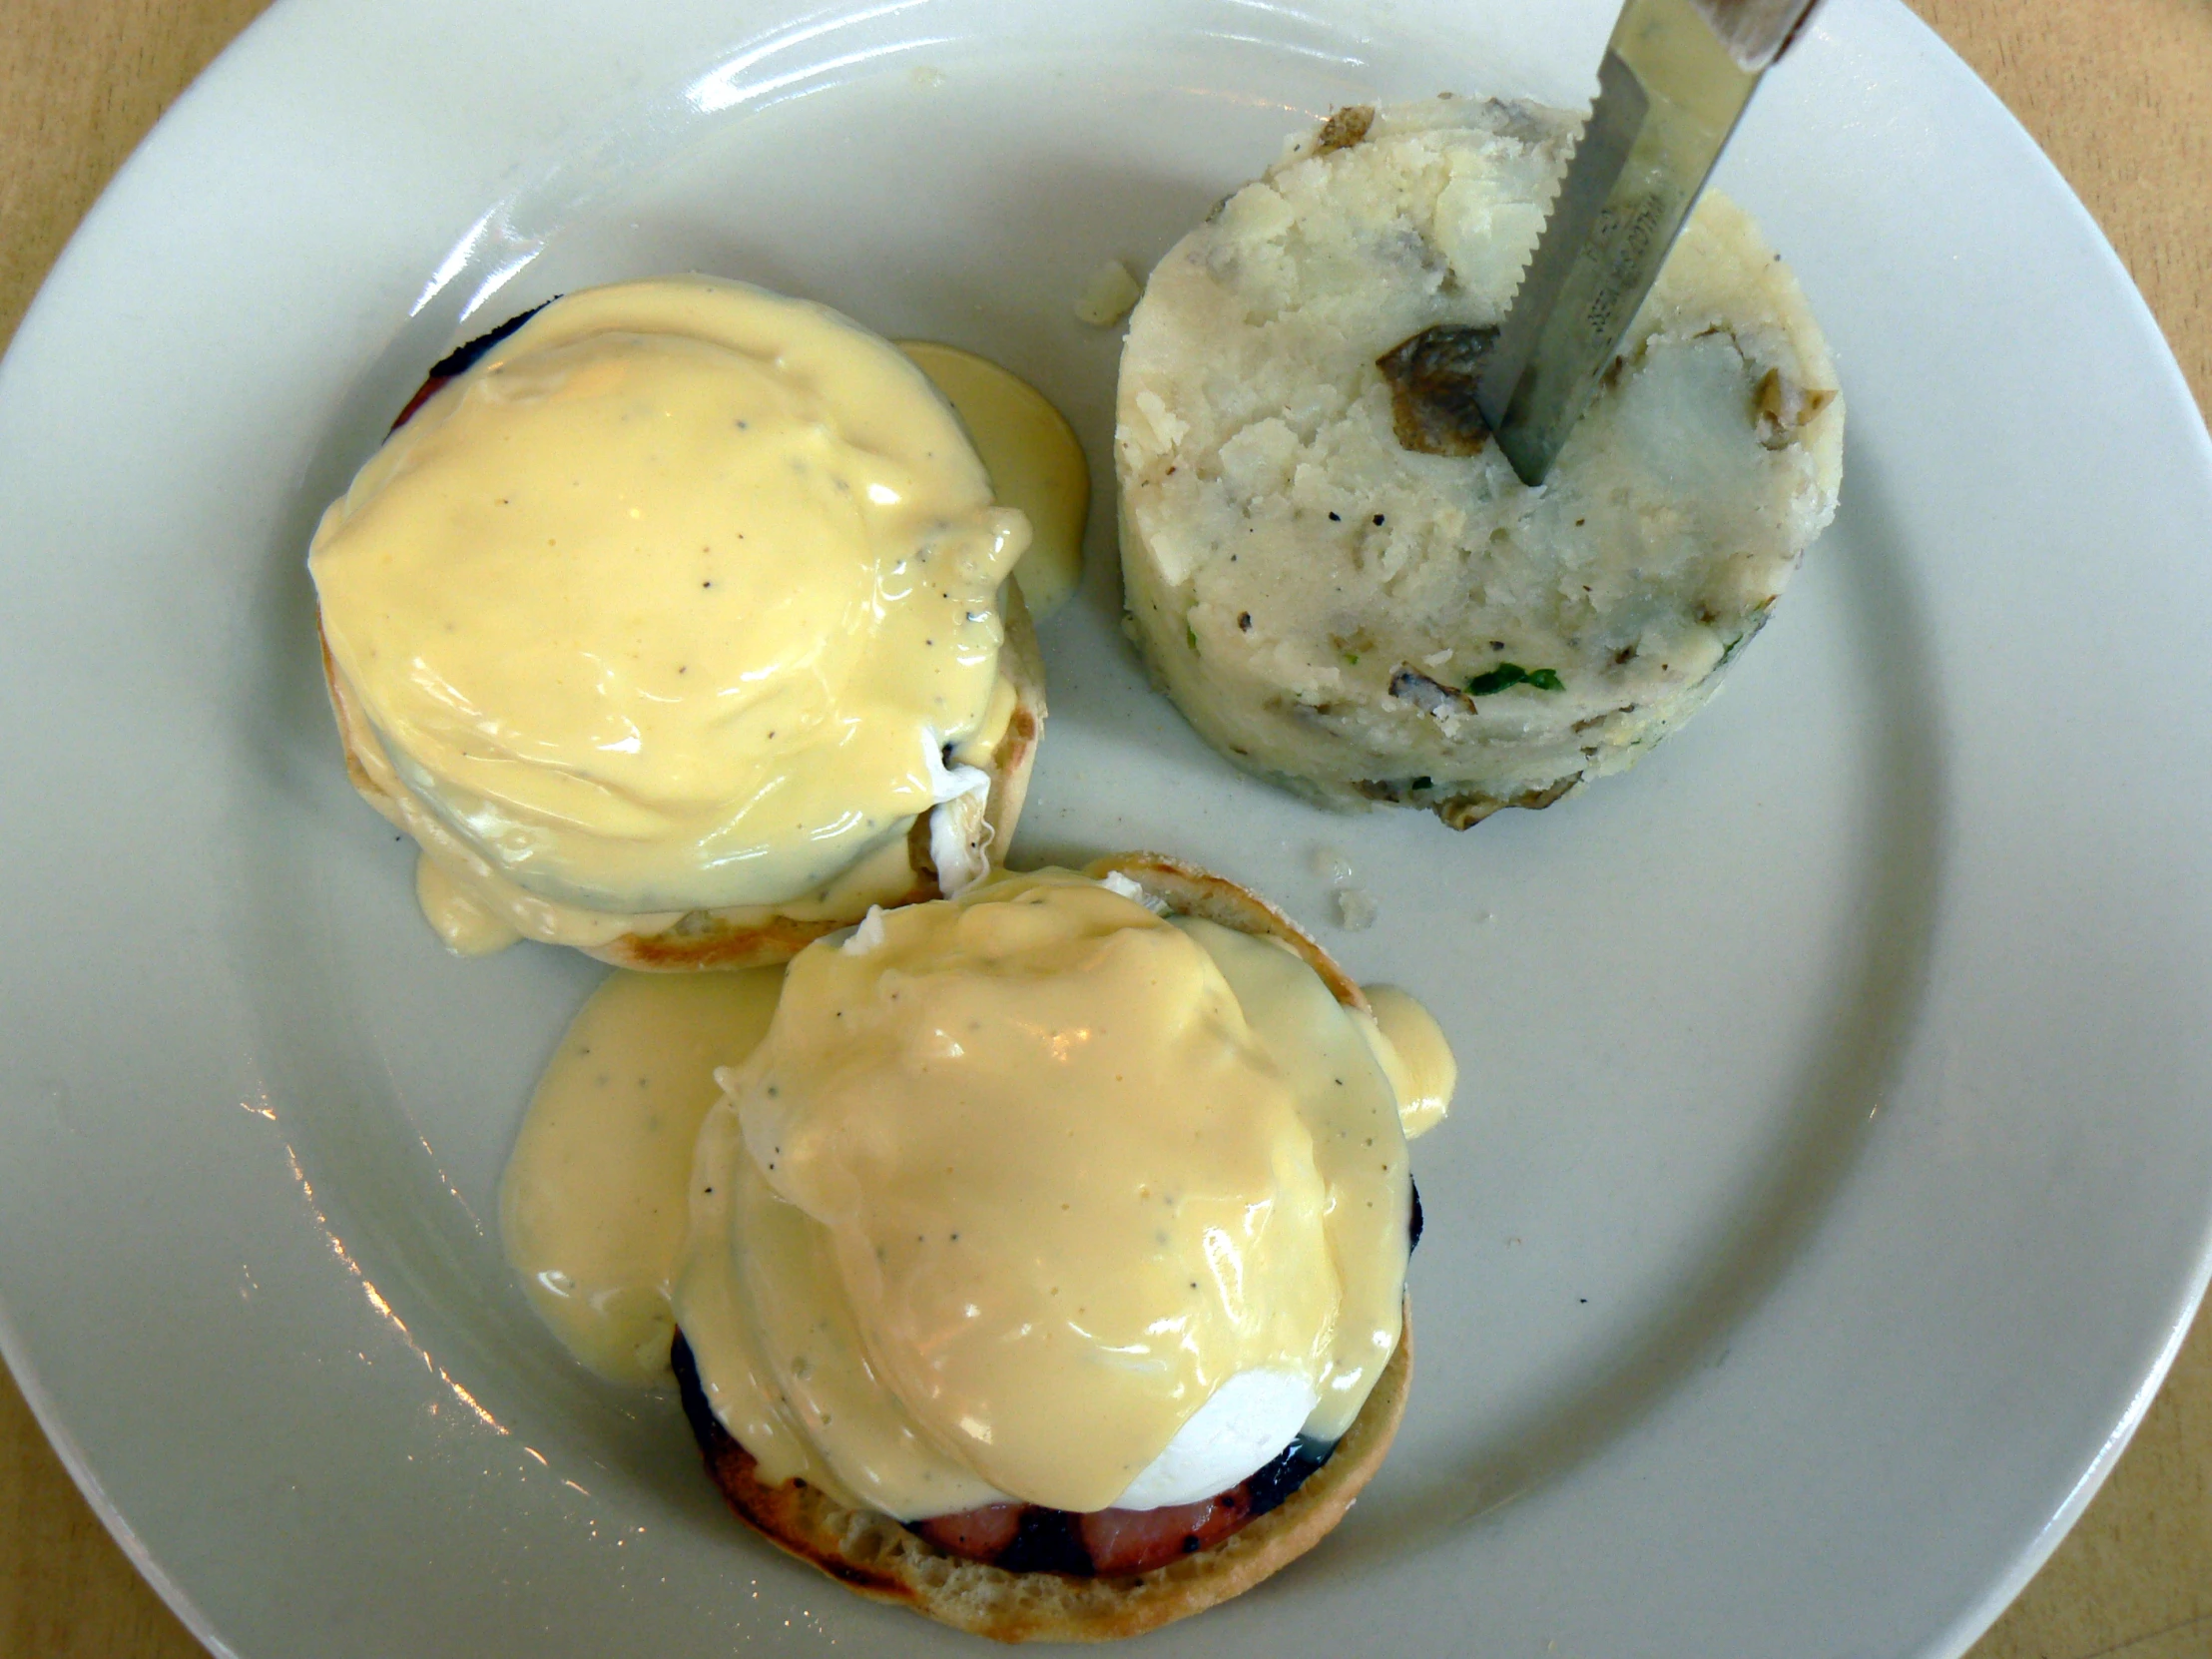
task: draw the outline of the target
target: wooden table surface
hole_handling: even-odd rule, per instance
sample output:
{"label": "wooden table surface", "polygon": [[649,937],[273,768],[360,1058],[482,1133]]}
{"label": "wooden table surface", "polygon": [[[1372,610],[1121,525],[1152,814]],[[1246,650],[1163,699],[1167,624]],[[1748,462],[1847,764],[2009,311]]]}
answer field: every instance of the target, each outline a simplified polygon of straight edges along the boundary
{"label": "wooden table surface", "polygon": [[[2160,319],[2203,406],[2212,406],[2212,0],[1912,0],[2024,122],[2104,226]],[[82,214],[162,111],[267,0],[0,0],[0,340],[7,338]],[[2204,1659],[2212,1654],[2212,1319],[2200,1319],[2169,1380],[2111,1479],[2037,1578],[1973,1651],[1973,1659]],[[203,1651],[136,1574],[73,1487],[10,1381],[0,1372],[0,1655],[57,1659],[196,1659]]]}

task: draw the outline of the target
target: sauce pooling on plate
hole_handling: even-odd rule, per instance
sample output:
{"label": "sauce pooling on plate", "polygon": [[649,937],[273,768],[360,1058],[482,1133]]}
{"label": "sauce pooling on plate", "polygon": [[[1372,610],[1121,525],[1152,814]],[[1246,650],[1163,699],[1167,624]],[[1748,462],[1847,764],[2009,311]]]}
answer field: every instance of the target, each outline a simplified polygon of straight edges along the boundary
{"label": "sauce pooling on plate", "polygon": [[782,982],[781,968],[689,974],[613,973],[580,1009],[540,1080],[502,1182],[499,1214],[506,1253],[534,1307],[574,1356],[603,1378],[638,1384],[667,1382],[674,1322],[670,1294],[687,1230],[687,1189],[700,1122],[719,1097],[715,1070],[743,1063],[768,1029]]}
{"label": "sauce pooling on plate", "polygon": [[959,348],[929,341],[901,340],[898,345],[929,377],[957,411],[991,479],[998,501],[1023,512],[1031,522],[1032,540],[1013,573],[1032,616],[1043,618],[1062,605],[1080,581],[1090,479],[1080,444],[1064,417],[1037,388],[992,361]]}

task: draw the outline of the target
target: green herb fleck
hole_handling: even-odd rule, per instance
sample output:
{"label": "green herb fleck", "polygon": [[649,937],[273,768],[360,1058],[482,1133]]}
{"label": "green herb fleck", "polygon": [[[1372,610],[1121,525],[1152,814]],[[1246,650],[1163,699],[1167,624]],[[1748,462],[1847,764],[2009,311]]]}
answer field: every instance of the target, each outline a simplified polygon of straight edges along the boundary
{"label": "green herb fleck", "polygon": [[1541,691],[1554,692],[1563,690],[1563,683],[1555,669],[1542,668],[1531,671],[1511,663],[1502,663],[1469,681],[1465,687],[1469,695],[1478,697],[1492,694],[1516,685],[1524,684]]}
{"label": "green herb fleck", "polygon": [[1426,775],[1414,777],[1410,782],[1409,787],[1410,791],[1417,793],[1426,791],[1432,788],[1432,779]]}
{"label": "green herb fleck", "polygon": [[1345,660],[1348,665],[1357,666],[1360,661],[1359,655],[1354,653],[1345,653]]}
{"label": "green herb fleck", "polygon": [[1195,653],[1199,648],[1198,640],[1193,626],[1187,623],[1186,630],[1186,637],[1189,648]]}

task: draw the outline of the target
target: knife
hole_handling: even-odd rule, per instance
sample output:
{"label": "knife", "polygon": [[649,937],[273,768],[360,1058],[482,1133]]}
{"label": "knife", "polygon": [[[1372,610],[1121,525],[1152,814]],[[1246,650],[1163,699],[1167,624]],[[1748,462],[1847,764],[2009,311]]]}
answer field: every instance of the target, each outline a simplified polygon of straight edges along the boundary
{"label": "knife", "polygon": [[1599,72],[1599,93],[1523,281],[1494,341],[1483,349],[1473,391],[1481,415],[1524,484],[1540,485],[1609,365],[1737,122],[1764,74],[1798,37],[1819,0],[1627,0]]}

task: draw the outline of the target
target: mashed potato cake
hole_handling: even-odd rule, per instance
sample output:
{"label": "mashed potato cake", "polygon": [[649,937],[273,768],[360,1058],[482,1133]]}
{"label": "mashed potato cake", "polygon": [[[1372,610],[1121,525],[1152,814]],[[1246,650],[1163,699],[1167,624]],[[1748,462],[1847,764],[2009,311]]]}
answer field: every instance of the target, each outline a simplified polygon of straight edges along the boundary
{"label": "mashed potato cake", "polygon": [[1383,355],[1434,325],[1495,326],[1505,314],[1572,147],[1576,118],[1532,105],[1449,99],[1338,113],[1176,245],[1152,274],[1120,362],[1116,444],[1128,623],[1154,673],[1196,729],[1243,767],[1329,805],[1415,805],[1462,829],[1506,806],[1545,807],[1591,778],[1624,769],[1712,695],[1719,671],[1763,625],[1802,555],[1836,512],[1845,417],[1830,353],[1795,281],[1745,213],[1709,192],[1686,229],[1595,400],[1542,488],[1523,486],[1494,442],[1467,456],[1415,452],[1400,445]]}

